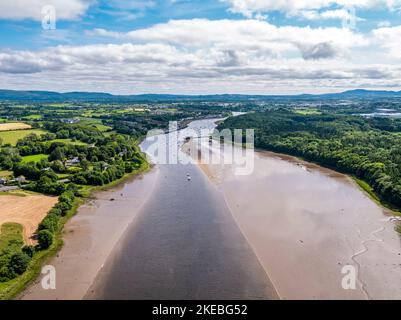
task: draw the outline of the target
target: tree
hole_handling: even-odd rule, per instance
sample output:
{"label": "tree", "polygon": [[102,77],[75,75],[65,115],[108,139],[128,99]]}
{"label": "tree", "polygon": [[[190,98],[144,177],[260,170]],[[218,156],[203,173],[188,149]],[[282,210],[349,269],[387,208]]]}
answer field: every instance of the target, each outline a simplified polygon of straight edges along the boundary
{"label": "tree", "polygon": [[89,168],[91,164],[88,160],[84,159],[83,158],[80,162],[80,167],[85,171],[87,171]]}
{"label": "tree", "polygon": [[12,255],[10,261],[10,265],[15,273],[19,275],[23,274],[26,270],[30,261],[31,258],[26,254],[22,252],[19,252]]}
{"label": "tree", "polygon": [[51,232],[47,230],[43,230],[38,233],[38,240],[41,251],[42,250],[48,249],[52,244],[53,242],[53,236]]}

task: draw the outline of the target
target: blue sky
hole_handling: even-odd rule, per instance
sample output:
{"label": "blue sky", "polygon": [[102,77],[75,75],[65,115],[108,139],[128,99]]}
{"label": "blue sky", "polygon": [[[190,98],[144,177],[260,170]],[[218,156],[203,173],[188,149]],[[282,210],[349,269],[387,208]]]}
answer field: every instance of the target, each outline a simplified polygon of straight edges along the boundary
{"label": "blue sky", "polygon": [[[137,0],[3,0],[0,4],[0,87],[11,89],[40,89],[63,91],[106,91],[116,93],[166,92],[171,93],[274,93],[329,92],[353,88],[399,89],[401,75],[400,66],[401,0],[292,0]],[[56,14],[56,30],[42,29],[43,5],[52,5]]]}

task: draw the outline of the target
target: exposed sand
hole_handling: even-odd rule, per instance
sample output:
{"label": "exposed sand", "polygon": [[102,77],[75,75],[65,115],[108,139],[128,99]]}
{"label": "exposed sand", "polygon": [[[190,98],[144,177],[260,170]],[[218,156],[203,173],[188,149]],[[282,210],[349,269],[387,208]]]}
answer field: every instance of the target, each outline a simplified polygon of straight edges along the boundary
{"label": "exposed sand", "polygon": [[[223,194],[232,213],[242,231],[254,250],[282,299],[401,299],[401,248],[400,237],[394,230],[395,224],[389,211],[382,208],[374,202],[348,177],[333,171],[287,156],[266,152],[255,152],[255,171],[250,176],[239,176],[235,174],[233,165],[199,165],[203,171]],[[357,290],[344,290],[340,284],[344,276],[341,272],[345,265],[355,266],[358,274]],[[190,151],[197,157],[194,144]],[[214,152],[218,152],[219,146],[213,146]]]}
{"label": "exposed sand", "polygon": [[102,268],[108,257],[127,228],[136,217],[142,206],[151,194],[159,170],[154,168],[151,174],[143,174],[131,178],[124,183],[115,187],[110,190],[97,192],[94,196],[96,198],[79,207],[77,214],[65,225],[63,238],[64,246],[57,256],[49,260],[47,264],[56,267],[57,277],[56,290],[44,290],[40,283],[42,276],[23,292],[19,298],[25,300],[79,300],[83,298],[94,281],[97,275]]}
{"label": "exposed sand", "polygon": [[33,128],[29,125],[24,123],[0,123],[0,131],[7,131],[18,130],[29,129]]}
{"label": "exposed sand", "polygon": [[0,195],[0,225],[11,222],[20,224],[23,226],[25,243],[30,244],[34,244],[35,242],[32,237],[36,231],[39,224],[47,214],[48,212],[58,201],[57,197],[52,197],[41,195],[28,195],[24,196],[8,195]]}

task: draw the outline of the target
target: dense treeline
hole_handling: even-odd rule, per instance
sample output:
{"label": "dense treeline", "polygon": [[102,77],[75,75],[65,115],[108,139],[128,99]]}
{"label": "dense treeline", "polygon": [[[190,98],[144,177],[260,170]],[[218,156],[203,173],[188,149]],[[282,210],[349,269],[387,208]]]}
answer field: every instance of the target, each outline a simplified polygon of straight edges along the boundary
{"label": "dense treeline", "polygon": [[[59,195],[64,192],[66,187],[63,182],[59,181],[57,174],[68,174],[71,182],[82,185],[103,185],[121,178],[126,174],[138,169],[145,160],[139,151],[134,140],[130,137],[116,134],[108,136],[103,135],[97,128],[80,125],[57,123],[45,123],[46,130],[55,131],[41,136],[33,134],[29,135],[23,139],[19,140],[15,148],[9,147],[2,148],[0,152],[0,168],[13,171],[14,177],[23,176],[31,182],[25,188],[46,194]],[[35,162],[25,163],[21,162],[21,156],[33,155],[46,154],[48,158]],[[73,139],[80,142],[79,144],[54,140],[55,139]],[[74,160],[73,164],[67,163]]]}
{"label": "dense treeline", "polygon": [[400,125],[400,120],[384,118],[374,118],[368,119],[357,116],[332,115],[328,114],[316,115],[303,115],[285,110],[279,110],[260,113],[252,113],[238,117],[230,118],[220,125],[220,129],[225,128],[240,129],[255,128],[255,143],[256,147],[297,156],[334,168],[346,173],[352,174],[368,182],[379,196],[389,203],[401,208],[401,133],[395,132]]}

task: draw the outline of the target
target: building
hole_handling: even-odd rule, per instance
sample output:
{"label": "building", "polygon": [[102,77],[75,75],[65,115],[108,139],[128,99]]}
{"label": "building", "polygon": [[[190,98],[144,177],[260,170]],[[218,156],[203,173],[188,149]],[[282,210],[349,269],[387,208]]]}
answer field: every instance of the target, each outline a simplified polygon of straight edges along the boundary
{"label": "building", "polygon": [[66,161],[65,165],[68,166],[77,166],[80,162],[79,158],[77,157],[74,158]]}
{"label": "building", "polygon": [[17,181],[19,183],[25,183],[26,182],[26,178],[22,175],[18,177],[14,180]]}

